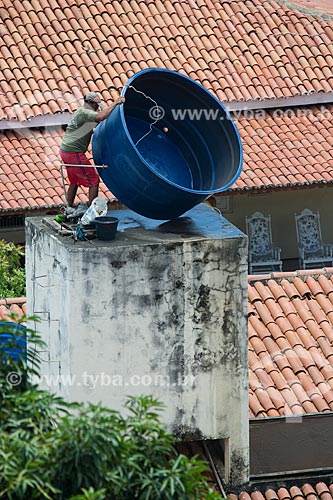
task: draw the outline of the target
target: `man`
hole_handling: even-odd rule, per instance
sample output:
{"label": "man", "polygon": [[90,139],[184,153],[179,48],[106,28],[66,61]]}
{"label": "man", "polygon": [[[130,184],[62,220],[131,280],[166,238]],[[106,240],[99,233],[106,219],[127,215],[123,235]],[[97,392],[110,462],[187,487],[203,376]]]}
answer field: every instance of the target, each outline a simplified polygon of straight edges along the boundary
{"label": "man", "polygon": [[[94,92],[88,92],[84,98],[84,105],[77,110],[71,118],[67,126],[65,135],[63,138],[60,150],[60,155],[61,159],[64,164],[91,165],[91,163],[85,154],[88,148],[94,128],[98,122],[100,122],[107,118],[117,105],[125,102],[125,97],[118,97],[108,108],[100,109],[101,100],[98,94]],[[91,167],[73,166],[75,167],[66,167],[69,181],[69,185],[67,193],[67,207],[66,212],[70,213],[74,210],[73,207],[78,186],[88,187],[89,191],[88,198],[89,198],[88,205],[90,206],[93,200],[98,196],[99,180],[99,176],[97,170]]]}

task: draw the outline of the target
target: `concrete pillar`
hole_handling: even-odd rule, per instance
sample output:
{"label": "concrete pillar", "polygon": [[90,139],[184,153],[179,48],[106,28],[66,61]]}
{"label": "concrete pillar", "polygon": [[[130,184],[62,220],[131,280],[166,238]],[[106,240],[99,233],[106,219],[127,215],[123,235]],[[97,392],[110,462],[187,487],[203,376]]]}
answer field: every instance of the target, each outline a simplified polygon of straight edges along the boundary
{"label": "concrete pillar", "polygon": [[128,395],[152,394],[166,405],[161,418],[179,439],[226,439],[228,444],[225,459],[230,469],[229,480],[235,484],[242,484],[248,480],[249,465],[248,448],[247,327],[247,239],[243,234],[208,206],[202,203],[175,221],[163,222],[146,219],[128,210],[115,211],[111,214],[119,218],[119,230],[114,241],[106,242],[95,240],[74,243],[72,237],[59,235],[51,226],[50,219],[28,218],[26,222],[27,292],[28,314],[40,315],[41,323],[37,326],[48,346],[43,356],[43,382],[53,391],[69,400],[100,402],[119,411]]}

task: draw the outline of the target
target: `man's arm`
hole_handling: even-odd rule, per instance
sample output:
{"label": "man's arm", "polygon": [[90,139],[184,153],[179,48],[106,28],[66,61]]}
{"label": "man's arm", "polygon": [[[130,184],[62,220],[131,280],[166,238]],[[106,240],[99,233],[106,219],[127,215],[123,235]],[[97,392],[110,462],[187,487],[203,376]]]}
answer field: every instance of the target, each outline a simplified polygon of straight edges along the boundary
{"label": "man's arm", "polygon": [[100,122],[107,118],[115,108],[116,106],[125,102],[125,98],[126,97],[120,96],[108,107],[97,113],[96,117],[95,115],[95,120],[96,122]]}

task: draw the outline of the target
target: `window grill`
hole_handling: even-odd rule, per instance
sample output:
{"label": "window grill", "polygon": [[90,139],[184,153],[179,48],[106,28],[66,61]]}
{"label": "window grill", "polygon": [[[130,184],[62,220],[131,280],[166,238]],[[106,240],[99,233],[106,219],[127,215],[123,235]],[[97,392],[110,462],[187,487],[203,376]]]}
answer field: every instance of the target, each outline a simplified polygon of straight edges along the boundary
{"label": "window grill", "polygon": [[25,220],[25,216],[22,214],[18,215],[14,215],[2,216],[0,218],[0,229],[16,228],[24,226]]}

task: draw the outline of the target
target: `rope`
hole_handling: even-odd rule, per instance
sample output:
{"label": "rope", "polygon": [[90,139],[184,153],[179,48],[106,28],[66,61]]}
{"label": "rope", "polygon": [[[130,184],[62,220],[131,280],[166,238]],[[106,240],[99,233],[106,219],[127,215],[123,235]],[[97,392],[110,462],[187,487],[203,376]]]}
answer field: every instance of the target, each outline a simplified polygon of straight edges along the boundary
{"label": "rope", "polygon": [[[148,100],[152,101],[157,108],[161,108],[155,100],[151,97],[146,94],[142,91],[138,90],[132,85],[125,85],[124,88],[127,87],[132,89],[136,92],[143,95]],[[152,123],[151,121],[148,132],[143,135],[135,144],[136,147],[145,137],[147,137],[152,131],[152,127],[162,118],[156,118]],[[191,189],[193,189],[193,178],[191,170],[189,169],[190,174],[191,178]]]}
{"label": "rope", "polygon": [[61,174],[62,184],[64,192],[65,199],[66,203],[67,208],[68,207],[68,203],[66,189],[64,176],[63,171],[63,164],[60,164],[60,168]]}
{"label": "rope", "polygon": [[[143,95],[145,98],[153,102],[156,107],[158,108],[160,107],[154,99],[147,95],[142,91],[136,89],[133,85],[129,85],[128,88],[130,88],[134,90],[136,92]],[[152,131],[152,127],[158,122],[160,118],[156,118],[152,123],[151,121],[148,132],[143,135],[135,144],[136,147],[146,136],[148,136]]]}

